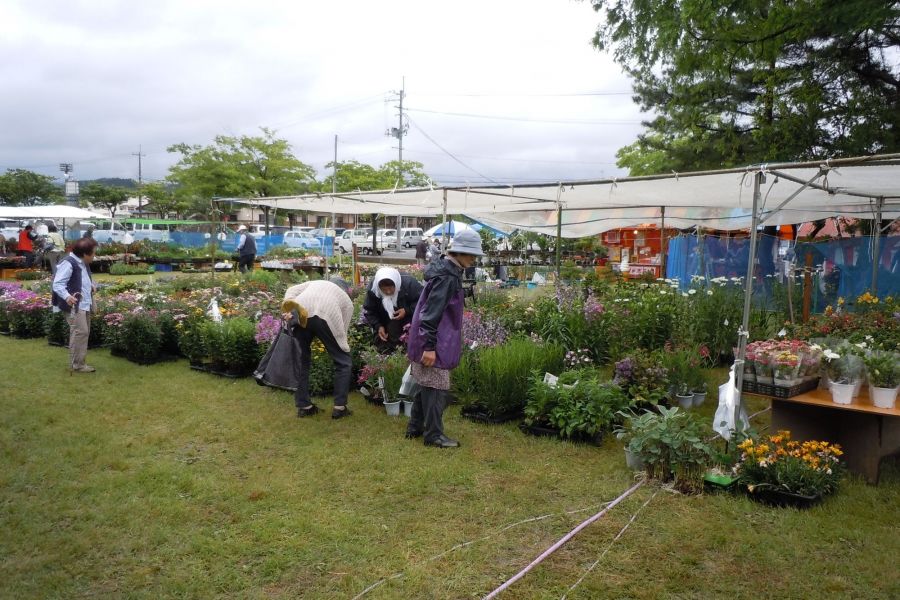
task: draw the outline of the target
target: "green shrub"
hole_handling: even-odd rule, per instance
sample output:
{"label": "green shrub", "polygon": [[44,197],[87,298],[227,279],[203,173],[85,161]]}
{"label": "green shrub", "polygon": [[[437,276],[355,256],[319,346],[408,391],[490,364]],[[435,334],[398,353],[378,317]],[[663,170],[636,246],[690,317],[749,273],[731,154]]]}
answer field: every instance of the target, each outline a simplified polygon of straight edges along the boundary
{"label": "green shrub", "polygon": [[602,382],[597,379],[597,373],[583,370],[576,374],[578,380],[573,380],[569,377],[561,377],[556,386],[547,385],[543,381],[543,376],[536,373],[532,376],[532,381],[525,410],[526,424],[549,425],[560,430],[560,435],[564,438],[574,438],[593,437],[602,431],[607,430],[620,420],[620,412],[630,406],[630,401],[622,389],[611,382]]}
{"label": "green shrub", "polygon": [[38,270],[22,270],[15,273],[16,280],[23,281],[29,281],[42,279],[48,276],[45,272]]}
{"label": "green shrub", "polygon": [[129,360],[141,364],[150,364],[159,360],[162,347],[162,334],[157,316],[145,311],[134,313],[129,313],[125,315],[119,330],[113,349],[116,353],[120,353]]}
{"label": "green shrub", "polygon": [[627,419],[626,425],[616,430],[617,437],[625,442],[626,449],[640,456],[647,467],[648,476],[664,481],[674,480],[676,488],[684,492],[692,493],[701,491],[704,468],[710,463],[713,453],[712,448],[703,440],[709,433],[696,414],[686,412],[677,407],[656,406],[657,411],[648,410],[638,415],[623,413],[619,415]]}
{"label": "green shrub", "polygon": [[207,321],[199,319],[191,319],[183,321],[177,327],[178,336],[177,339],[177,345],[181,354],[188,359],[190,364],[196,366],[201,366],[210,354],[206,347],[204,331]]}
{"label": "green shrub", "polygon": [[150,265],[134,265],[123,263],[114,263],[110,266],[109,271],[110,275],[122,276],[125,275],[144,275],[153,273],[155,270],[154,266]]}
{"label": "green shrub", "polygon": [[64,313],[60,312],[51,312],[45,320],[45,333],[50,343],[60,345],[67,345],[69,336],[69,328]]}
{"label": "green shrub", "polygon": [[255,340],[255,324],[246,317],[226,319],[219,323],[211,322],[205,322],[201,327],[204,347],[208,353],[208,357],[214,369],[233,375],[245,376],[250,374],[258,364],[261,357],[261,350]]}
{"label": "green shrub", "polygon": [[514,338],[501,345],[480,350],[478,360],[474,368],[476,375],[476,395],[465,404],[485,410],[489,415],[496,416],[519,412],[525,407],[528,391],[530,374],[534,371],[559,373],[563,366],[563,348],[555,344],[539,344],[528,338]]}

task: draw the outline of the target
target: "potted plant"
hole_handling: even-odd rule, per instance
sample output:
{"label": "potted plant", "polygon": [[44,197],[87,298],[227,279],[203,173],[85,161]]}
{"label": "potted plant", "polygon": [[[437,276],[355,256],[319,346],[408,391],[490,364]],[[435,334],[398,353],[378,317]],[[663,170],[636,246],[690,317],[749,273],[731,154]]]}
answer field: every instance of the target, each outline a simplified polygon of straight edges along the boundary
{"label": "potted plant", "polygon": [[854,389],[862,370],[862,360],[854,354],[847,352],[838,353],[826,347],[823,354],[826,364],[826,369],[829,379],[829,384],[833,401],[839,404],[850,404],[854,396]]}
{"label": "potted plant", "polygon": [[894,408],[900,384],[900,355],[894,352],[878,351],[872,351],[864,360],[865,365],[870,385],[870,397],[875,407],[890,409]]}
{"label": "potted plant", "polygon": [[789,349],[781,349],[772,354],[771,362],[773,370],[773,379],[774,385],[785,387],[790,387],[796,383],[801,360],[799,355]]}
{"label": "potted plant", "polygon": [[617,437],[626,441],[628,450],[637,454],[646,466],[648,476],[665,481],[674,480],[675,487],[684,493],[696,493],[702,490],[704,471],[712,456],[712,449],[704,440],[704,426],[698,417],[677,407],[668,408],[657,405],[657,411],[646,411],[641,415],[629,417],[626,427],[617,429]]}
{"label": "potted plant", "polygon": [[839,458],[842,454],[840,447],[823,441],[813,441],[799,442],[791,440],[789,431],[780,431],[774,435],[770,435],[758,440],[748,438],[739,444],[740,458],[734,470],[752,498],[772,505],[805,508],[820,502],[824,496],[832,493],[837,489],[842,470]]}
{"label": "potted plant", "polygon": [[693,407],[693,398],[692,385],[695,379],[695,373],[699,368],[699,361],[693,360],[693,352],[687,349],[675,349],[666,352],[664,360],[669,374],[669,381],[678,404],[685,409]]}

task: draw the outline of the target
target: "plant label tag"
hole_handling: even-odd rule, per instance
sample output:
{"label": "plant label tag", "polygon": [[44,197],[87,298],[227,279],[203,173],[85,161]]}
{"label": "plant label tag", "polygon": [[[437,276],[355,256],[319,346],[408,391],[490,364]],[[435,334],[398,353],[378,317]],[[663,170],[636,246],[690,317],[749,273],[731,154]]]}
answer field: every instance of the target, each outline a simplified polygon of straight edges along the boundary
{"label": "plant label tag", "polygon": [[558,377],[554,375],[546,372],[543,381],[543,383],[554,389],[557,385],[558,381]]}

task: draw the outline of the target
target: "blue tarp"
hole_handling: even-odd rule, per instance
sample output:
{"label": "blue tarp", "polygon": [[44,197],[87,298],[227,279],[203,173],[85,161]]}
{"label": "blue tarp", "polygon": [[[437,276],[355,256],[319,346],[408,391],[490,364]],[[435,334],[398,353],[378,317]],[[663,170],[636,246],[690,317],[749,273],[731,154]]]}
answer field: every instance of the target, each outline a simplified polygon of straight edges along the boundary
{"label": "blue tarp", "polygon": [[[856,237],[811,243],[800,243],[788,250],[785,258],[796,258],[796,267],[805,267],[806,254],[811,254],[815,294],[813,306],[821,308],[841,297],[851,300],[871,289],[873,239],[869,237]],[[717,277],[746,277],[750,240],[704,236],[700,242],[696,236],[682,235],[668,240],[666,277],[679,280],[683,288],[690,287],[693,276],[702,276],[708,281]],[[782,258],[778,256],[779,240],[768,235],[759,235],[755,289],[757,297],[764,302],[772,293],[772,278],[783,271]],[[881,237],[877,295],[881,298],[900,295],[900,236]],[[796,275],[798,285],[802,285],[802,271]]]}

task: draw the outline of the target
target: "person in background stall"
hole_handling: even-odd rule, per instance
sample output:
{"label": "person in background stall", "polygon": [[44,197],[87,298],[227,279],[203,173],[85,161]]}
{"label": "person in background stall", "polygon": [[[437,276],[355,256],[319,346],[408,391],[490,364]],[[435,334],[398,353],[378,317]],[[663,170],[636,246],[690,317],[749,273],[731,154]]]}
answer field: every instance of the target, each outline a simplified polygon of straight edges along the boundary
{"label": "person in background stall", "polygon": [[427,240],[423,236],[416,245],[415,250],[415,257],[418,265],[425,265],[428,257],[428,251],[429,249]]}
{"label": "person in background stall", "polygon": [[52,275],[56,275],[57,266],[65,252],[65,242],[60,234],[56,225],[49,225],[47,237],[48,242],[46,248],[45,253]]}
{"label": "person in background stall", "polygon": [[437,259],[427,269],[425,275],[426,284],[412,319],[408,341],[408,355],[412,379],[422,388],[414,397],[413,407],[406,433],[407,438],[424,437],[424,445],[445,448],[459,448],[459,442],[444,435],[442,416],[447,404],[446,396],[450,386],[450,371],[458,365],[462,354],[462,327],[464,295],[462,281],[463,270],[473,265],[477,257],[483,256],[481,237],[474,230],[463,230],[455,236],[448,249],[448,255]]}
{"label": "person in background stall", "polygon": [[33,266],[35,256],[34,253],[34,241],[37,237],[37,234],[33,231],[33,227],[31,224],[27,224],[19,233],[18,240],[18,248],[17,255],[25,257],[24,265],[26,269]]}
{"label": "person in background stall", "polygon": [[423,288],[419,281],[407,274],[402,274],[395,268],[383,267],[378,269],[366,294],[363,306],[364,317],[373,329],[375,338],[374,343],[380,353],[392,353],[400,344],[404,326],[410,323]]}
{"label": "person in background stall", "polygon": [[245,225],[240,225],[237,230],[238,237],[238,241],[236,249],[239,257],[238,262],[238,268],[241,273],[245,273],[252,270],[257,250],[255,237],[249,234]]}

